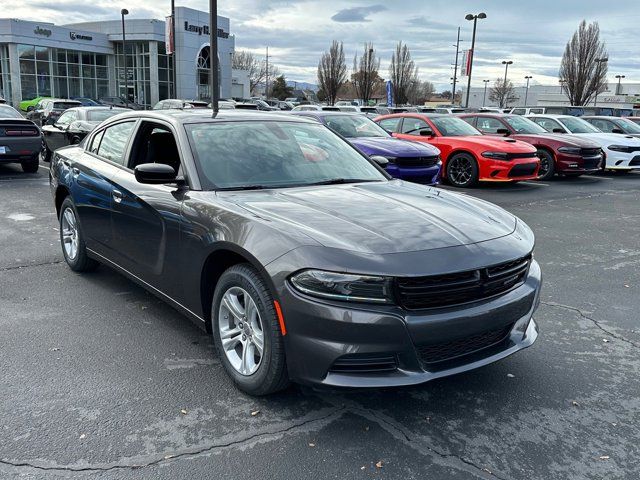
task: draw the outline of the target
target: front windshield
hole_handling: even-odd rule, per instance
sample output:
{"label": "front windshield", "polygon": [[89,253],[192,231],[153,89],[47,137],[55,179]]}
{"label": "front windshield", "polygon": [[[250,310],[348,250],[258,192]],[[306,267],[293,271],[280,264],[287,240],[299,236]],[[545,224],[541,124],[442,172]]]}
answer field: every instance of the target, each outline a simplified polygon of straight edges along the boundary
{"label": "front windshield", "polygon": [[216,122],[189,124],[186,128],[205,188],[212,189],[273,188],[310,185],[321,183],[360,181],[383,181],[387,178],[364,157],[331,130],[322,125],[282,121],[246,121],[242,122]]}
{"label": "front windshield", "polygon": [[565,118],[560,118],[559,120],[570,132],[574,134],[585,133],[603,133],[585,120],[574,117],[567,117]]}
{"label": "front windshield", "polygon": [[388,133],[367,117],[359,115],[331,115],[325,117],[325,122],[327,126],[347,138],[374,137],[389,137]]}
{"label": "front windshield", "polygon": [[18,111],[11,107],[6,105],[0,105],[0,118],[11,118],[22,119],[23,117]]}
{"label": "front windshield", "polygon": [[521,116],[505,116],[505,121],[514,129],[516,133],[525,134],[541,134],[548,132],[543,128],[537,124],[530,120]]}
{"label": "front windshield", "polygon": [[441,116],[443,117],[431,117],[430,119],[435,125],[437,129],[441,134],[443,136],[449,137],[454,136],[459,136],[482,135],[478,130],[463,120],[457,117]]}
{"label": "front windshield", "polygon": [[87,117],[88,121],[92,121],[99,122],[103,121],[117,114],[127,111],[126,109],[93,109],[87,112]]}
{"label": "front windshield", "polygon": [[620,118],[622,119],[617,120],[617,122],[625,132],[625,133],[638,134],[640,133],[640,126],[632,121],[626,119]]}

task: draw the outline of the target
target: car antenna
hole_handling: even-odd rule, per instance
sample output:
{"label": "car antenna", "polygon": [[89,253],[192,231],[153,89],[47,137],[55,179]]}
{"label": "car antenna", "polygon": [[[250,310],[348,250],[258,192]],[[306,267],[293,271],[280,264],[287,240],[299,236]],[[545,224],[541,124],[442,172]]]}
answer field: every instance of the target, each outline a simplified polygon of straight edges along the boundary
{"label": "car antenna", "polygon": [[209,52],[210,66],[210,87],[212,99],[212,118],[216,118],[219,110],[219,70],[218,47],[217,5],[217,0],[210,0],[210,48]]}

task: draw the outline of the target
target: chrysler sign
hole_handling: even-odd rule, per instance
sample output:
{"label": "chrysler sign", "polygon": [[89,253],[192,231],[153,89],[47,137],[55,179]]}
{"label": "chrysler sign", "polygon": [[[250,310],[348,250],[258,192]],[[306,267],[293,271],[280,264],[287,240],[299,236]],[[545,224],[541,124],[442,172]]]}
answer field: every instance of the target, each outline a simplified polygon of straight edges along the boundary
{"label": "chrysler sign", "polygon": [[93,37],[91,36],[81,34],[74,32],[70,32],[69,35],[71,40],[85,40],[89,41],[93,40]]}

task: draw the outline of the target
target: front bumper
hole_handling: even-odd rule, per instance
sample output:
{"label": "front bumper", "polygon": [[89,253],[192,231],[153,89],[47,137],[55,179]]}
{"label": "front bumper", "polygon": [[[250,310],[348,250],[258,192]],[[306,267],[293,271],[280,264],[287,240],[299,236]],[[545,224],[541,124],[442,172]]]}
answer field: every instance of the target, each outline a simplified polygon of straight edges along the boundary
{"label": "front bumper", "polygon": [[612,151],[607,149],[606,154],[606,164],[605,168],[608,170],[640,170],[640,152],[629,153]]}
{"label": "front bumper", "polygon": [[585,174],[597,172],[601,170],[603,159],[602,155],[591,157],[584,157],[580,155],[574,155],[558,152],[556,153],[556,172],[569,174],[573,173],[578,174]]}
{"label": "front bumper", "polygon": [[429,185],[434,185],[439,184],[441,172],[441,162],[436,165],[427,167],[404,167],[393,164],[389,164],[385,169],[388,174],[395,178],[401,179],[417,183]]}
{"label": "front bumper", "polygon": [[[474,369],[497,361],[531,345],[537,338],[538,328],[532,316],[538,305],[542,279],[539,265],[533,260],[526,281],[518,287],[500,296],[465,305],[409,313],[397,307],[383,307],[327,302],[301,295],[289,286],[282,291],[281,299],[287,328],[285,339],[289,376],[298,383],[343,387],[382,387],[412,385]],[[459,356],[431,364],[421,353],[425,347],[459,344],[467,339],[476,338],[489,331],[504,331],[505,335],[497,341]],[[396,365],[383,371],[338,371],[335,367],[346,359],[356,362],[360,358],[367,362],[372,358],[393,358]]]}
{"label": "front bumper", "polygon": [[479,162],[479,181],[505,182],[518,181],[534,180],[538,178],[539,160],[532,158],[515,159],[507,161],[489,159],[482,157]]}

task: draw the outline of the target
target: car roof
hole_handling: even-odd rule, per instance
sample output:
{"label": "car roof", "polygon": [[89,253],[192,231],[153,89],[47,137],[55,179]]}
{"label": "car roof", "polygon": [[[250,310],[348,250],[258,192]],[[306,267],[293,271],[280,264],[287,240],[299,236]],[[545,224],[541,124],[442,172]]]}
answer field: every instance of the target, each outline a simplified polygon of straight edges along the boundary
{"label": "car roof", "polygon": [[394,113],[386,115],[382,115],[386,118],[400,117],[413,116],[421,116],[430,118],[447,117],[455,117],[459,118],[458,115],[438,113],[428,112],[397,112],[399,113]]}
{"label": "car roof", "polygon": [[544,117],[557,119],[566,118],[581,118],[572,115],[554,114],[529,114],[531,115],[527,115],[527,117],[531,116],[532,117]]}
{"label": "car roof", "polygon": [[625,117],[608,116],[602,115],[585,115],[580,117],[581,118],[586,118],[601,119],[614,120],[618,120]]}
{"label": "car roof", "polygon": [[297,116],[312,115],[320,117],[329,116],[353,116],[362,117],[366,116],[363,113],[359,112],[332,111],[328,110],[322,110],[304,111],[298,110],[290,112],[290,113]]}
{"label": "car roof", "polygon": [[155,110],[133,111],[129,110],[117,116],[118,120],[144,118],[163,120],[168,120],[175,123],[185,124],[198,123],[211,123],[227,121],[241,122],[244,121],[290,121],[303,123],[316,124],[318,123],[310,119],[298,115],[278,114],[280,112],[267,112],[243,110],[220,110],[214,119],[212,109],[197,109],[177,110]]}
{"label": "car roof", "polygon": [[523,117],[520,115],[512,114],[508,113],[496,112],[483,112],[472,112],[464,113],[462,112],[456,116],[462,117],[467,116],[490,117],[497,117],[501,118],[510,117]]}

